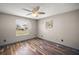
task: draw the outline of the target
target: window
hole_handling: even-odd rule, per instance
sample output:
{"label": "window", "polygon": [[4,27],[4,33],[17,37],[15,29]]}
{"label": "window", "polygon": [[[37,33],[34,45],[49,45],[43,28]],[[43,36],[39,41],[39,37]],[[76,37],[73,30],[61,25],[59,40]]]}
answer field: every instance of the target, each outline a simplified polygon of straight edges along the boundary
{"label": "window", "polygon": [[21,20],[16,20],[16,36],[20,36],[29,34],[28,28],[26,22]]}

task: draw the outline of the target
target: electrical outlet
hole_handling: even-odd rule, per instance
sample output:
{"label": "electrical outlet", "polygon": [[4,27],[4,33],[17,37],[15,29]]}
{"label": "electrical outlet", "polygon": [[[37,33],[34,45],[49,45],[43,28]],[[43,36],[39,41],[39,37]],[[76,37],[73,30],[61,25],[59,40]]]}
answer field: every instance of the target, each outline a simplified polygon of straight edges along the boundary
{"label": "electrical outlet", "polygon": [[43,37],[43,35],[40,36]]}
{"label": "electrical outlet", "polygon": [[6,40],[2,40],[5,42],[6,42]]}
{"label": "electrical outlet", "polygon": [[61,43],[62,42],[65,40],[61,39]]}

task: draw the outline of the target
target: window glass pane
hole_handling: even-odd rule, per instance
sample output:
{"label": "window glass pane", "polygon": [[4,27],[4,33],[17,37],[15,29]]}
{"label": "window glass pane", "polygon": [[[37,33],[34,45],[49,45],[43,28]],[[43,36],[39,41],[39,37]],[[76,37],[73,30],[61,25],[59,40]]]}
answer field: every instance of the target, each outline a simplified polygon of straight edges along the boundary
{"label": "window glass pane", "polygon": [[29,32],[26,22],[25,22],[21,20],[16,20],[16,36],[27,35],[29,34]]}

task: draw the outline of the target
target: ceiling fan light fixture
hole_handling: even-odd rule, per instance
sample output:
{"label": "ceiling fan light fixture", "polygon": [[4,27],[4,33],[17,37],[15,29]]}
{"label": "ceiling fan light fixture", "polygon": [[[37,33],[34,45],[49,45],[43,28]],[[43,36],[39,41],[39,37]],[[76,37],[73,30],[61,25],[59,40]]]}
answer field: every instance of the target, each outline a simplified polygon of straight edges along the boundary
{"label": "ceiling fan light fixture", "polygon": [[31,10],[23,8],[23,10],[30,12],[32,12],[26,15],[30,15],[30,14],[34,17],[39,17],[37,16],[42,15],[46,13],[44,12],[39,11],[40,7],[41,6],[37,6],[35,7]]}
{"label": "ceiling fan light fixture", "polygon": [[32,16],[37,17],[38,15],[37,11],[36,13],[32,13]]}

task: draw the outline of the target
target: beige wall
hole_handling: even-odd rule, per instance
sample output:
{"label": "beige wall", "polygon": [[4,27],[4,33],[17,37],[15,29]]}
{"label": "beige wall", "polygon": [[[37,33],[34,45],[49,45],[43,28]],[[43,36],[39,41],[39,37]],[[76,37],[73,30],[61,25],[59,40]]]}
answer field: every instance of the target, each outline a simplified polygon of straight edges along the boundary
{"label": "beige wall", "polygon": [[[29,19],[15,16],[11,15],[5,14],[0,13],[0,45],[2,45],[16,42],[17,40],[20,41],[28,39],[35,37],[36,37],[37,32],[36,31],[36,21],[34,20]],[[26,22],[27,23],[29,23],[27,25],[29,26],[31,34],[22,36],[17,36],[16,38],[16,20],[22,20]],[[6,42],[3,41],[6,40]]]}
{"label": "beige wall", "polygon": [[[78,49],[79,49],[79,10],[74,11],[70,12],[57,15],[42,19],[38,21],[38,34],[39,32],[38,37],[51,41],[59,43],[64,45]],[[48,20],[53,20],[53,28],[49,30],[47,28],[46,30],[45,23],[46,21],[50,21]],[[61,42],[61,40],[62,39],[65,41]]]}

